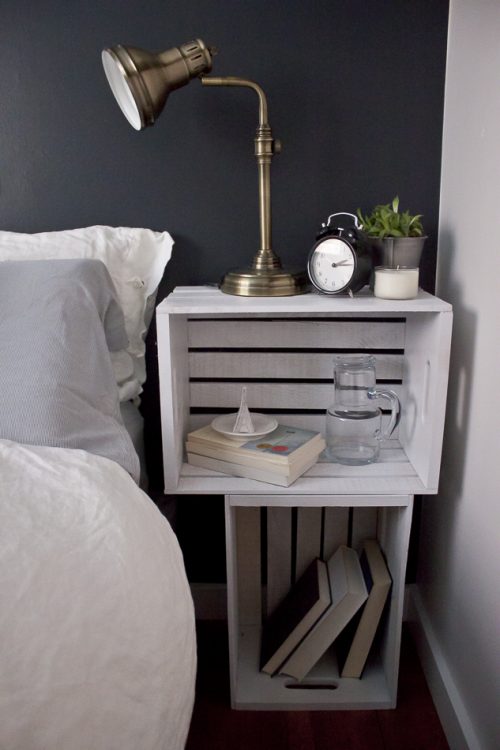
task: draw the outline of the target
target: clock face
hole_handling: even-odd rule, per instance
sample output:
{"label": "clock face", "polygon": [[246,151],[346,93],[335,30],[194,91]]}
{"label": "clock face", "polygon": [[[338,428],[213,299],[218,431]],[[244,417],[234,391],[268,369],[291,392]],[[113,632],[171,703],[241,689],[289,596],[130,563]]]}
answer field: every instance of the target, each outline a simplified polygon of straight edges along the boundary
{"label": "clock face", "polygon": [[352,250],[346,242],[338,238],[331,237],[320,242],[313,251],[309,261],[309,273],[311,280],[316,287],[322,291],[333,293],[343,290],[349,283],[353,276],[355,268],[355,258]]}

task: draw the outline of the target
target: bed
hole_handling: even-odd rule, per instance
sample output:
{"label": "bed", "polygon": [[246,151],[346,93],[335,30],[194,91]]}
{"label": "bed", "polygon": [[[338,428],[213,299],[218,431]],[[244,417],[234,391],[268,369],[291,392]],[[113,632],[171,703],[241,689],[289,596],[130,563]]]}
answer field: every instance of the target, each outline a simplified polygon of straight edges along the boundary
{"label": "bed", "polygon": [[179,545],[168,523],[141,488],[141,423],[137,406],[145,377],[144,338],[154,305],[155,292],[172,249],[168,234],[122,228],[97,227],[29,236],[0,231],[0,748],[13,750],[182,750],[187,736],[194,698],[196,651],[193,606]]}

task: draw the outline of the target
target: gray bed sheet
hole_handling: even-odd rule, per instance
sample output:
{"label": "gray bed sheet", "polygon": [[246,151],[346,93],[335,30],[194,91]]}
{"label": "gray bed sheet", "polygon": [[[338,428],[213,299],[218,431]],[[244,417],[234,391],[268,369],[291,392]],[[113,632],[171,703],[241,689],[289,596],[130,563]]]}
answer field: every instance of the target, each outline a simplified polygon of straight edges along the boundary
{"label": "gray bed sheet", "polygon": [[140,487],[146,491],[148,487],[148,477],[146,468],[144,434],[144,419],[138,407],[131,401],[120,402],[120,409],[121,415],[124,425],[128,432],[139,459],[140,467]]}
{"label": "gray bed sheet", "polygon": [[81,449],[117,461],[138,483],[140,470],[138,456],[121,417],[118,391],[111,363],[110,352],[124,348],[127,342],[123,318],[108,271],[101,261],[85,259],[81,260],[8,261],[0,262],[0,438],[26,444]]}

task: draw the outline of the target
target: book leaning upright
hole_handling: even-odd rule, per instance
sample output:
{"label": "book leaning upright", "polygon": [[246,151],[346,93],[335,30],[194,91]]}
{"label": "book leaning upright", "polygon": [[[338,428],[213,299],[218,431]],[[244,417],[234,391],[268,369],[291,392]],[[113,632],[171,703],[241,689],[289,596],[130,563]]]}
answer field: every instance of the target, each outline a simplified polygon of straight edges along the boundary
{"label": "book leaning upright", "polygon": [[379,625],[392,582],[390,574],[382,552],[377,539],[369,539],[364,541],[360,559],[361,566],[369,594],[366,603],[341,636],[340,641],[345,639],[345,643],[338,643],[337,654],[341,671],[341,677],[360,678],[364,668]]}
{"label": "book leaning upright", "polygon": [[331,595],[331,604],[282,666],[279,671],[300,681],[306,676],[349,622],[366,600],[368,595],[358,556],[354,549],[341,545],[329,560],[327,564]]}
{"label": "book leaning upright", "polygon": [[275,674],[286,659],[330,604],[330,591],[326,563],[316,557],[263,624],[261,650],[261,671],[271,675]]}

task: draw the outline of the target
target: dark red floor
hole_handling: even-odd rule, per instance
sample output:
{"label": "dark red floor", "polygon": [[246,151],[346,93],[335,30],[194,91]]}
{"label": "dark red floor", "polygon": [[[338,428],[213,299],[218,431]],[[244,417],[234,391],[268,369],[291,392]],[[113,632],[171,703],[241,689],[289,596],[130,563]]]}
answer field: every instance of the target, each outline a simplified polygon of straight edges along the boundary
{"label": "dark red floor", "polygon": [[198,671],[197,696],[186,750],[447,750],[448,746],[423,675],[411,638],[403,629],[398,705],[395,710],[373,711],[278,711],[274,712],[234,711],[230,708],[228,672],[227,641],[225,624],[220,622],[204,622],[198,624]]}

